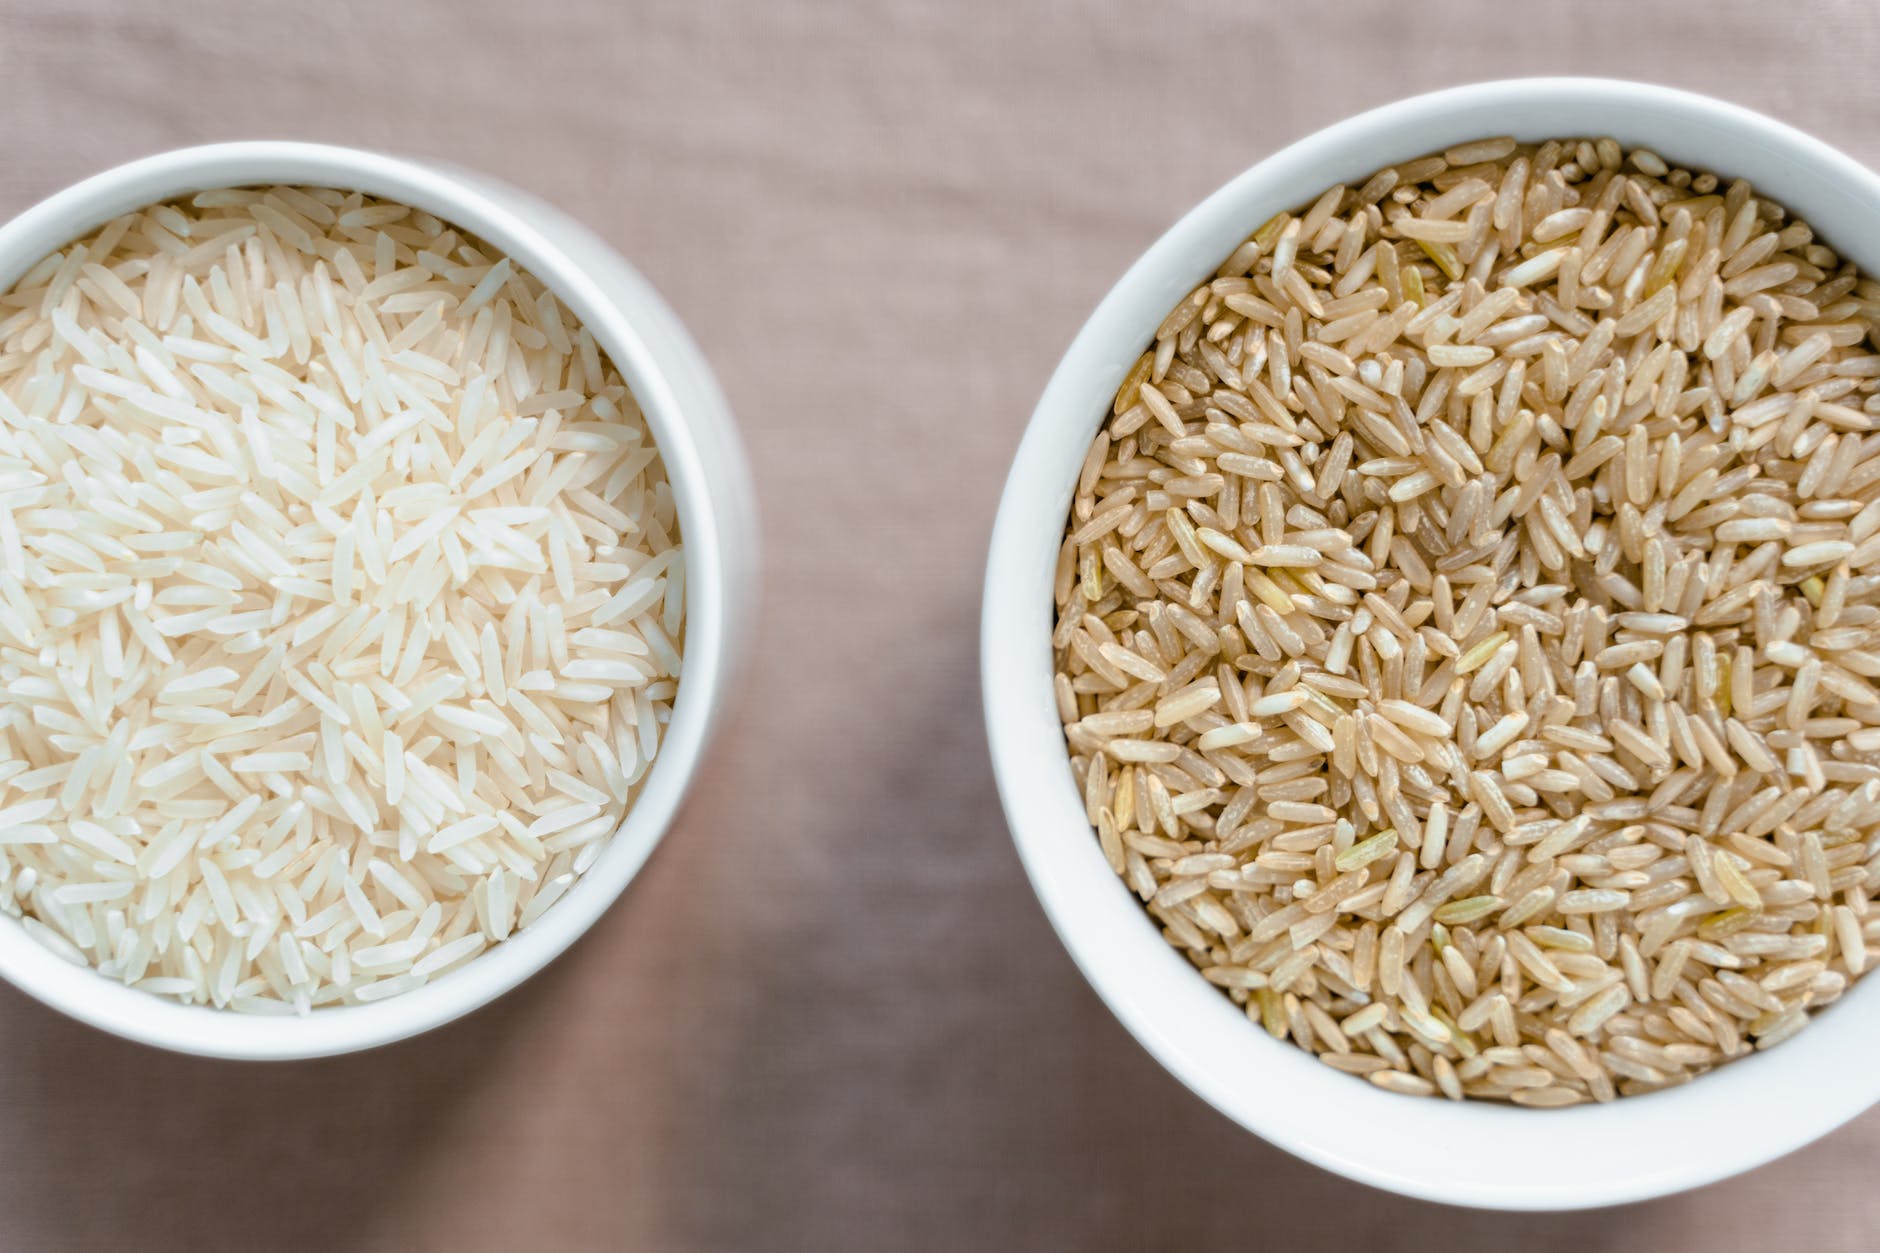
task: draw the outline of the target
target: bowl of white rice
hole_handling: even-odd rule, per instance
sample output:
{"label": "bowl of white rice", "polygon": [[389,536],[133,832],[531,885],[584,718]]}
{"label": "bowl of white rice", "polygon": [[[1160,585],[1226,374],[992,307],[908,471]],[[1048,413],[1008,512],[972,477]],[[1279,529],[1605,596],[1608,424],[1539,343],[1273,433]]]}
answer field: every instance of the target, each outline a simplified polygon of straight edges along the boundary
{"label": "bowl of white rice", "polygon": [[0,227],[0,974],[36,998],[94,1026],[156,1046],[233,1059],[291,1059],[369,1048],[440,1025],[513,987],[573,943],[624,890],[674,817],[723,708],[748,631],[756,563],[754,499],[733,420],[701,354],[653,288],[592,233],[535,199],[483,176],[358,150],[269,141],[184,149],[125,164],[57,193]]}
{"label": "bowl of white rice", "polygon": [[1393,104],[1329,128],[1260,162],[1176,223],[1103,299],[1052,377],[1015,459],[993,533],[982,628],[984,702],[997,781],[1018,852],[1057,934],[1111,1011],[1172,1074],[1242,1126],[1328,1170],[1421,1199],[1509,1209],[1568,1209],[1631,1201],[1705,1184],[1764,1163],[1824,1134],[1880,1099],[1880,995],[1865,978],[1880,938],[1880,593],[1880,177],[1819,141],[1736,106],[1664,88],[1599,80],[1539,79],[1467,86]]}

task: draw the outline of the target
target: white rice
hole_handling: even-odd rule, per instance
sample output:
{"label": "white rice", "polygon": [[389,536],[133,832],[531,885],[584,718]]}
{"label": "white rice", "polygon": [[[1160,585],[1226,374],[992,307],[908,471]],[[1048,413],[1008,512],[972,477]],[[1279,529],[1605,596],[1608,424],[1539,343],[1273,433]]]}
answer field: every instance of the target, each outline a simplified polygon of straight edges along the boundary
{"label": "white rice", "polygon": [[538,282],[478,240],[409,207],[327,188],[219,190],[123,216],[37,265],[0,300],[0,904],[54,951],[124,982],[186,1001],[270,1014],[386,998],[442,975],[532,922],[595,860],[631,805],[671,713],[684,637],[683,563],[672,492],[636,402],[593,340]]}

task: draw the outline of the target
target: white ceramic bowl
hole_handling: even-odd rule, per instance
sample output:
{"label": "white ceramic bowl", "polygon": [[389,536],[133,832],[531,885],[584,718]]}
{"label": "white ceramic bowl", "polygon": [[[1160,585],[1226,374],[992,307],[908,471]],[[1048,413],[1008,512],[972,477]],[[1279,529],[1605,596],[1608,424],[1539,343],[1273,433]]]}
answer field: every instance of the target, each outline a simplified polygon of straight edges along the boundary
{"label": "white ceramic bowl", "polygon": [[688,564],[685,663],[669,728],[640,795],[604,852],[564,897],[527,928],[463,966],[416,990],[370,1005],[318,1009],[306,1018],[259,1016],[184,1005],[130,988],[67,962],[36,942],[9,916],[0,915],[0,975],[43,1002],[104,1030],[147,1043],[202,1055],[260,1060],[323,1056],[376,1046],[435,1027],[488,1002],[534,973],[578,938],[626,887],[672,820],[728,698],[754,609],[757,555],[754,492],[732,417],[703,357],[670,309],[645,280],[588,229],[526,194],[479,174],[365,151],[286,142],[246,142],[181,149],[124,164],[64,189],[0,227],[0,292],[45,255],[120,214],[153,202],[211,188],[277,183],[350,188],[415,206],[491,242],[541,279],[591,332],[616,365],[645,413],[674,489]]}
{"label": "white ceramic bowl", "polygon": [[1385,1093],[1266,1036],[1169,946],[1099,853],[1070,772],[1052,692],[1052,573],[1080,464],[1119,384],[1164,315],[1265,219],[1384,166],[1469,139],[1509,133],[1523,139],[1605,135],[1649,147],[1673,162],[1748,178],[1760,192],[1780,200],[1868,273],[1880,273],[1880,176],[1823,143],[1743,108],[1675,90],[1606,80],[1532,79],[1460,87],[1388,105],[1323,130],[1256,164],[1181,219],[1123,276],[1085,324],[1047,386],[1024,437],[1001,500],[990,553],[982,626],[984,703],[993,762],[1009,825],[1038,897],[1073,958],[1111,1010],[1168,1070],[1223,1113],[1282,1148],[1354,1179],[1419,1198],[1506,1209],[1568,1209],[1636,1200],[1701,1185],[1766,1162],[1824,1134],[1880,1099],[1880,980],[1867,980],[1782,1047],[1733,1063],[1684,1087],[1601,1106],[1548,1111],[1409,1098]]}

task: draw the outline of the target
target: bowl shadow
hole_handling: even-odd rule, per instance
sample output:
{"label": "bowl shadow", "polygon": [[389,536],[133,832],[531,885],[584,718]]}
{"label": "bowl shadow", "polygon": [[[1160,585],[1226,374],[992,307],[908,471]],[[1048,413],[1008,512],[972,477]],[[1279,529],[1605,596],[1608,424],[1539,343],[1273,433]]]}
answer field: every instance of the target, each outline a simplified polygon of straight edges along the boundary
{"label": "bowl shadow", "polygon": [[416,1038],[345,1057],[282,1063],[227,1062],[174,1054],[112,1037],[61,1015],[0,984],[0,1115],[6,1119],[7,1249],[306,1250],[362,1247],[392,1222],[426,1165],[429,1146],[447,1137],[452,1108],[490,1063],[510,1047],[532,1008],[557,980],[552,969],[479,1012]]}

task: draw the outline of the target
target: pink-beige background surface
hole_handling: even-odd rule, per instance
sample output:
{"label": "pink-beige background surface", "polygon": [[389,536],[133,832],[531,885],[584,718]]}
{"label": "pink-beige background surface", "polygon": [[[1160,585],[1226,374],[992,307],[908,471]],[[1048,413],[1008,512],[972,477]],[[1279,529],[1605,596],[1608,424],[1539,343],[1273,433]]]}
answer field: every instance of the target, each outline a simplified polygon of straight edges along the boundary
{"label": "pink-beige background surface", "polygon": [[681,820],[622,902],[560,963],[497,1005],[426,1037],[354,1058],[260,1067],[178,1058],[104,1037],[0,987],[0,1250],[1057,1250],[1345,1249],[1615,1253],[1868,1250],[1880,1219],[1880,1112],[1753,1175],[1662,1202],[1562,1217],[1510,1217],[1446,1209],[1378,1194],[1310,1168],[1238,1130],[1167,1077],[1102,1009],[1045,926],[1004,832],[979,726],[975,635],[983,555],[1000,482],[1037,392],[1089,309],[1154,236],[1208,191],[1277,146],[1356,111],[1423,89],[1516,73],[1588,73],[1662,81],[1753,105],[1880,165],[1880,9],[1865,0],[1512,3],[1488,0],[1334,3],[862,3],[558,0],[280,5],[244,0],[0,0],[0,217],[108,164],[171,146],[238,137],[300,138],[369,146],[478,167],[554,201],[613,242],[663,290],[703,343],[737,411],[754,462],[767,541],[763,615],[751,678]]}

